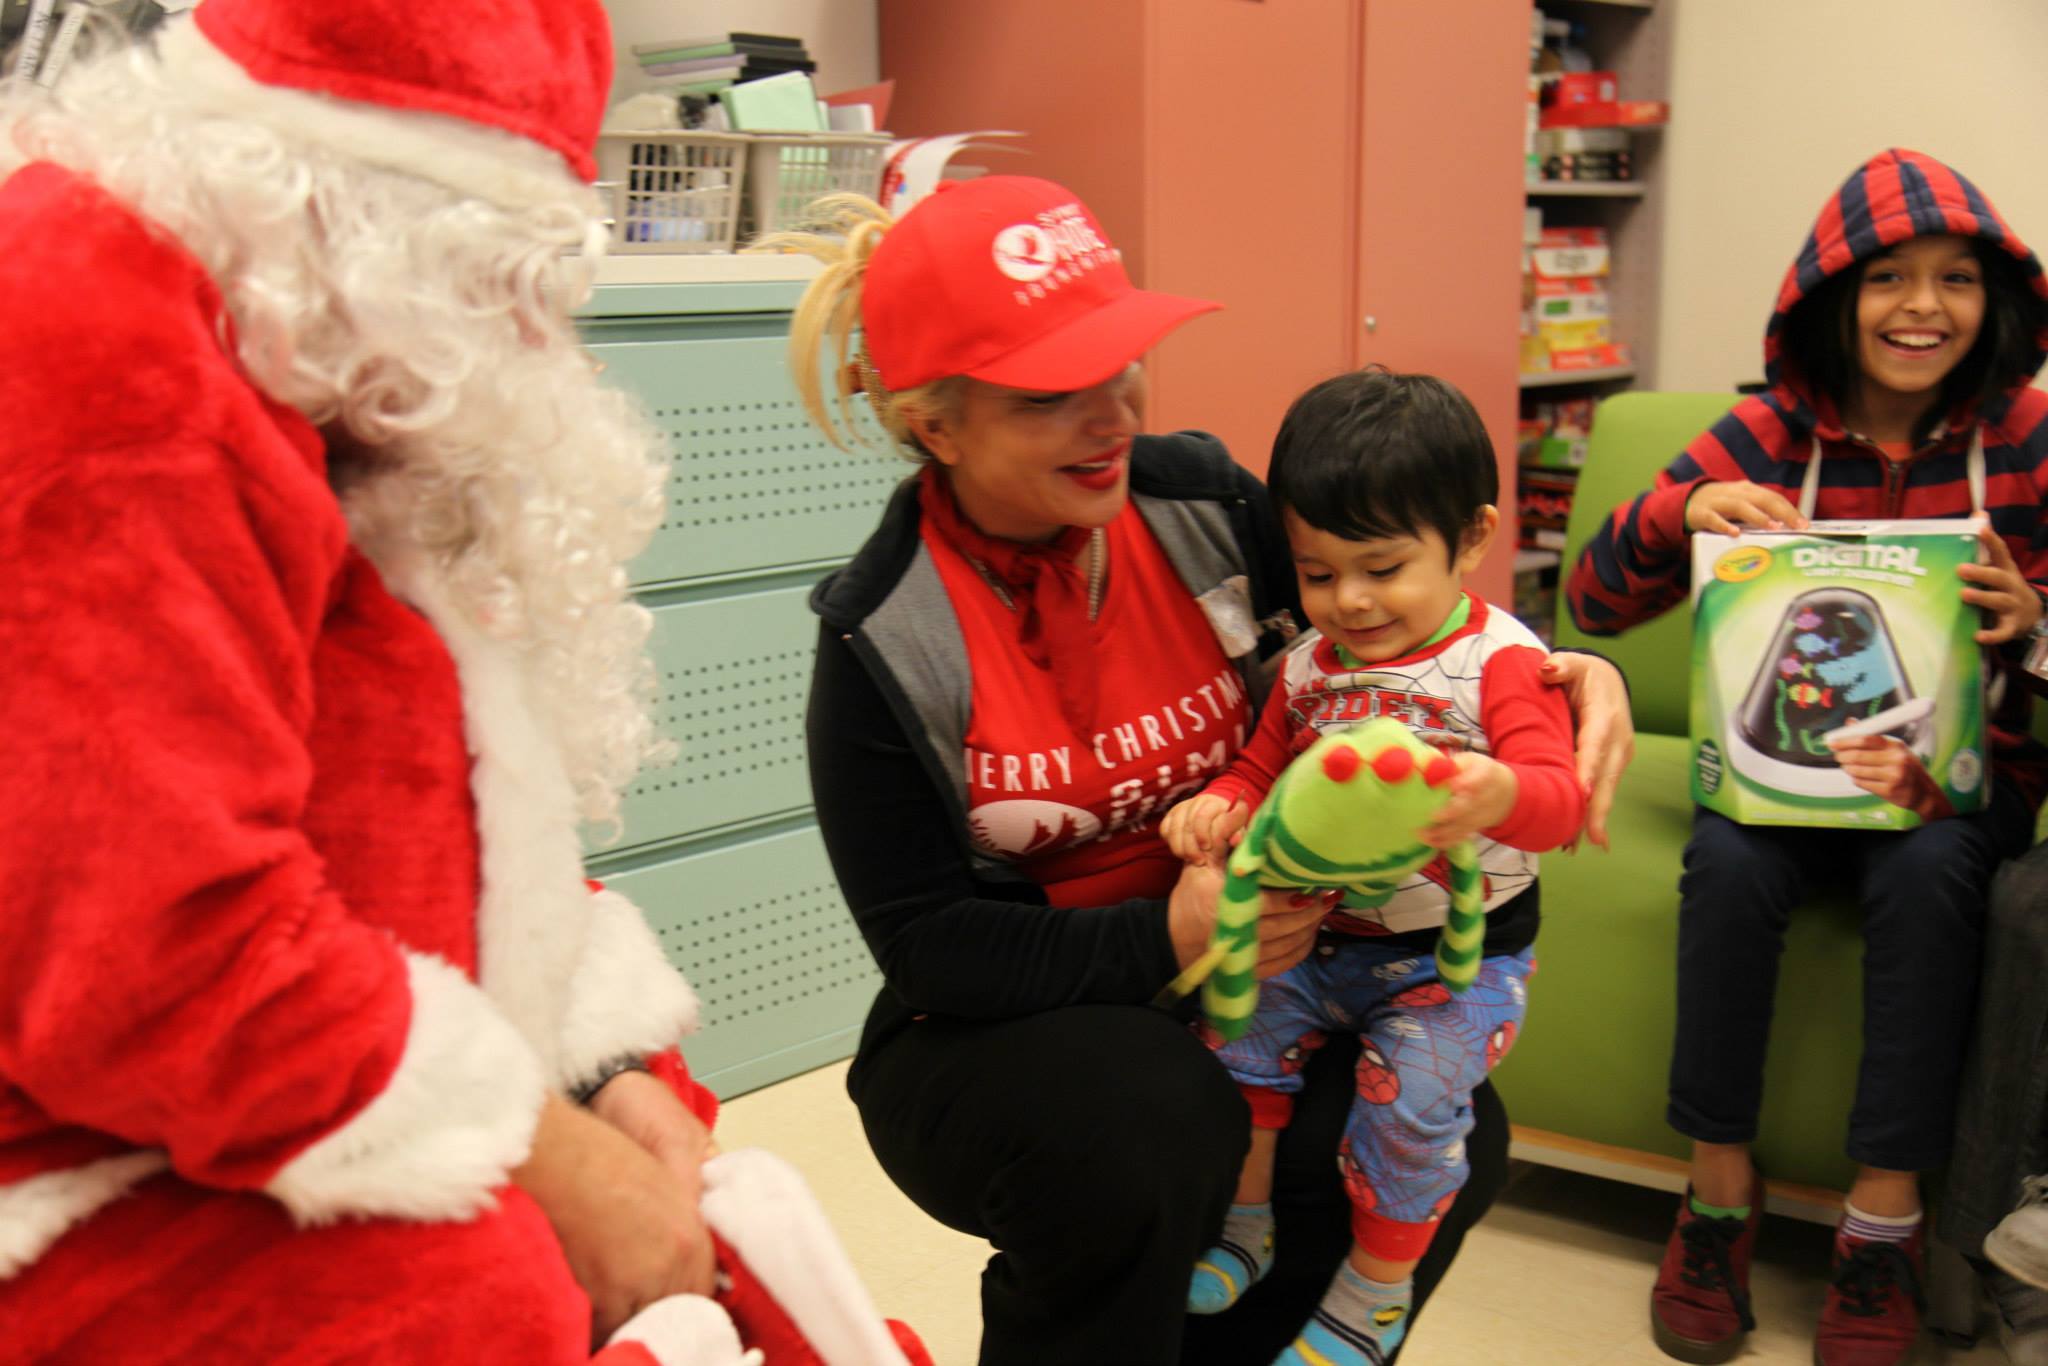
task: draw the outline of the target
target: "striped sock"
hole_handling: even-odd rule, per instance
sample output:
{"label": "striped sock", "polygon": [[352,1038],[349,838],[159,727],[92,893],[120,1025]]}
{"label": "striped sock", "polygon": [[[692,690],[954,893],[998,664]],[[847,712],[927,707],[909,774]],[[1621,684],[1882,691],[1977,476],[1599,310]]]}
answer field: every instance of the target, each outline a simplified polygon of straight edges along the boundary
{"label": "striped sock", "polygon": [[1382,1366],[1404,1338],[1412,1297],[1412,1277],[1395,1284],[1378,1283],[1360,1275],[1347,1263],[1342,1266],[1308,1324],[1272,1366]]}
{"label": "striped sock", "polygon": [[1274,1258],[1273,1211],[1269,1202],[1257,1204],[1234,1204],[1229,1208],[1219,1243],[1203,1255],[1194,1269],[1189,1296],[1189,1311],[1198,1314],[1216,1314],[1228,1309],[1270,1269]]}
{"label": "striped sock", "polygon": [[1866,1213],[1845,1201],[1840,1231],[1847,1239],[1858,1242],[1905,1242],[1922,1222],[1922,1213],[1916,1212],[1907,1216],[1883,1216]]}

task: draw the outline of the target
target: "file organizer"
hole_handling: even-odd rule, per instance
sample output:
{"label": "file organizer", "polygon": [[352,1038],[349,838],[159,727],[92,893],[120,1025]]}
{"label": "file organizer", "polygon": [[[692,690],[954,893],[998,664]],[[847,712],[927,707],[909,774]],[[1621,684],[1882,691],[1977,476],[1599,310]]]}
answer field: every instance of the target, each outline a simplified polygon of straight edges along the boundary
{"label": "file organizer", "polygon": [[636,393],[667,437],[672,462],[667,519],[631,569],[635,591],[656,619],[650,646],[659,678],[657,721],[680,749],[675,765],[644,771],[625,797],[618,839],[587,838],[588,870],[635,900],[702,999],[704,1027],[685,1044],[693,1072],[722,1096],[738,1094],[848,1055],[880,979],[836,887],[809,804],[802,726],[817,625],[805,602],[814,583],[858,549],[908,464],[880,449],[850,455],[825,444],[806,419],[783,362],[789,315],[802,287],[791,282],[601,286],[580,321],[584,340],[609,381]]}

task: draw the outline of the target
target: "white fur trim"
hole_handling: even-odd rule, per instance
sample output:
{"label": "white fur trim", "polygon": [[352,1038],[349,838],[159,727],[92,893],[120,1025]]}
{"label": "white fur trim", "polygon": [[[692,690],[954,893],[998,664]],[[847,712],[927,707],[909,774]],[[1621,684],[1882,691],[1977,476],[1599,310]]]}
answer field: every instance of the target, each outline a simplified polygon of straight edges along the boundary
{"label": "white fur trim", "polygon": [[663,1366],[760,1366],[764,1356],[759,1350],[743,1351],[736,1328],[723,1308],[710,1299],[692,1295],[673,1295],[654,1302],[628,1320],[609,1340],[608,1347],[637,1342]]}
{"label": "white fur trim", "polygon": [[76,1168],[41,1173],[0,1187],[0,1280],[5,1280],[31,1264],[70,1229],[169,1165],[161,1151],[147,1150],[101,1159]]}
{"label": "white fur trim", "polygon": [[606,1061],[629,1054],[643,1056],[663,1050],[697,1027],[700,1006],[693,990],[668,961],[657,938],[636,906],[622,895],[609,889],[591,896],[590,932],[571,986],[569,1012],[561,1031],[563,1072],[579,1080],[594,1075]]}
{"label": "white fur trim", "polygon": [[764,1150],[750,1149],[719,1154],[703,1166],[704,1188],[701,1209],[706,1221],[735,1251],[828,1366],[909,1366],[800,1174],[789,1163]]}
{"label": "white fur trim", "polygon": [[536,720],[520,659],[510,644],[488,637],[447,599],[442,581],[416,557],[373,554],[394,590],[428,616],[455,660],[461,686],[480,841],[479,981],[538,1053],[551,1085],[565,1091],[588,1078],[609,1058],[652,1053],[673,1045],[696,1023],[696,999],[629,901],[617,895],[593,896],[584,881],[573,790],[558,745]]}
{"label": "white fur trim", "polygon": [[303,1224],[325,1223],[346,1215],[386,1216],[420,1220],[464,1219],[492,1205],[492,1192],[528,1154],[545,1090],[531,1051],[478,988],[453,966],[426,955],[406,953],[413,1008],[404,1053],[383,1091],[357,1114],[286,1164],[265,1188]]}
{"label": "white fur trim", "polygon": [[188,17],[163,24],[157,38],[158,59],[191,100],[210,113],[261,124],[354,159],[421,178],[511,210],[574,202],[594,213],[595,197],[555,151],[519,134],[456,117],[397,109],[259,82],[213,45]]}

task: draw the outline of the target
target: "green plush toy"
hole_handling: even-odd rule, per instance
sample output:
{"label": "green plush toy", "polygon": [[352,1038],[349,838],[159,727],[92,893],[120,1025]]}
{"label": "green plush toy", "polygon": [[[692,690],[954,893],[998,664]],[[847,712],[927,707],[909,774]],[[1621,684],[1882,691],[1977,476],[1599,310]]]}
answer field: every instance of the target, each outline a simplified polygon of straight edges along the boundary
{"label": "green plush toy", "polygon": [[1377,717],[1343,732],[1322,736],[1281,774],[1229,858],[1211,946],[1166,991],[1175,999],[1204,982],[1204,1013],[1226,1041],[1242,1036],[1256,1005],[1257,927],[1261,888],[1344,889],[1346,906],[1369,908],[1383,904],[1408,876],[1443,854],[1450,867],[1450,908],[1435,953],[1440,980],[1453,992],[1464,992],[1476,978],[1484,933],[1484,911],[1476,849],[1468,840],[1441,851],[1418,842],[1415,832],[1429,824],[1450,796],[1447,786],[1457,767],[1451,758],[1416,739],[1403,724]]}

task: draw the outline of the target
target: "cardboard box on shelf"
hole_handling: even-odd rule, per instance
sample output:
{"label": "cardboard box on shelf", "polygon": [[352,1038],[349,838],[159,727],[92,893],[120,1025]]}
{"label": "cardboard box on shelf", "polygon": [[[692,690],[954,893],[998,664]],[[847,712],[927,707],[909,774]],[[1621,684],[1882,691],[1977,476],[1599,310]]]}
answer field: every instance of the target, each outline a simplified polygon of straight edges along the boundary
{"label": "cardboard box on shelf", "polygon": [[1530,254],[1531,269],[1526,286],[1534,335],[1523,337],[1520,359],[1524,373],[1594,369],[1628,364],[1626,349],[1613,340],[1611,325],[1611,306],[1605,284],[1611,266],[1607,233],[1601,227],[1545,227]]}
{"label": "cardboard box on shelf", "polygon": [[1907,830],[1922,823],[1917,815],[1863,791],[1838,766],[1825,738],[1839,731],[1891,736],[1907,746],[1961,814],[1983,808],[1989,784],[1977,610],[1961,600],[1955,568],[1978,558],[1973,522],[1962,521],[1818,522],[1803,532],[1745,532],[1738,536],[1696,534],[1693,538],[1692,794],[1700,804],[1742,823]]}
{"label": "cardboard box on shelf", "polygon": [[1517,513],[1522,545],[1554,549],[1562,548],[1578,473],[1570,469],[1524,469],[1519,471],[1516,483]]}

